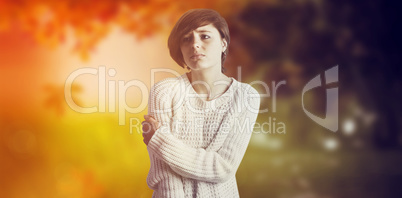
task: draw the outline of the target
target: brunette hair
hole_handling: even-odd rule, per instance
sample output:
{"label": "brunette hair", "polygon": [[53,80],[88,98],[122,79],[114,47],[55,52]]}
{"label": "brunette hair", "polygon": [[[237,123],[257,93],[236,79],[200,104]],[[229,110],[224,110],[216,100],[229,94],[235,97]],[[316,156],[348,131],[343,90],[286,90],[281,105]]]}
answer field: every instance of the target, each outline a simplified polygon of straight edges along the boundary
{"label": "brunette hair", "polygon": [[173,28],[169,36],[168,41],[168,46],[170,54],[174,61],[182,67],[185,68],[185,62],[180,47],[183,36],[199,27],[206,25],[211,24],[218,30],[221,36],[227,43],[226,50],[222,52],[221,59],[222,72],[225,72],[224,62],[228,53],[228,49],[230,41],[229,29],[227,23],[223,17],[219,13],[214,10],[208,9],[192,9],[183,14],[177,22]]}

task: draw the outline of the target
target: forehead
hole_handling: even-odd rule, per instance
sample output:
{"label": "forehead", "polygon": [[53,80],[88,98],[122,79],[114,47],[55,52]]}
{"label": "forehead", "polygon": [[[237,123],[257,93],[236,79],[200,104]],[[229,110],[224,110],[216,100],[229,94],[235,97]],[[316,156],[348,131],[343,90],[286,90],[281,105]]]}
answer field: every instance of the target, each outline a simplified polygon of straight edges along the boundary
{"label": "forehead", "polygon": [[207,32],[212,33],[219,33],[217,29],[212,25],[214,24],[207,24],[209,25],[204,25],[197,28],[191,31],[184,35],[187,35],[193,33],[193,32],[198,33],[203,33]]}

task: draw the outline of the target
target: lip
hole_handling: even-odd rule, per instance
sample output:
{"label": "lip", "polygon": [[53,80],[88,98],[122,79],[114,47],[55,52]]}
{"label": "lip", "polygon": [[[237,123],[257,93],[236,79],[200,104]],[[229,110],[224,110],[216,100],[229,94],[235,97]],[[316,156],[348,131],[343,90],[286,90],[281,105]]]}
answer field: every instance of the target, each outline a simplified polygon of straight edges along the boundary
{"label": "lip", "polygon": [[202,54],[193,54],[190,58],[190,59],[195,60],[196,60],[200,59],[206,56]]}

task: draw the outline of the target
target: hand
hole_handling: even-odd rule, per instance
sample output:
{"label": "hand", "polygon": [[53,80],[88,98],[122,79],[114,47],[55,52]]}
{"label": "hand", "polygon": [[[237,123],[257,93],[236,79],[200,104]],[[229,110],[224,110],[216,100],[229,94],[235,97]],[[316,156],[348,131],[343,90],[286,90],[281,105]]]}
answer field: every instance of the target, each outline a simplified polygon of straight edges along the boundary
{"label": "hand", "polygon": [[153,118],[154,117],[148,115],[144,115],[145,122],[144,120],[142,123],[142,128],[143,132],[142,134],[144,139],[143,140],[146,145],[148,145],[149,142],[153,135],[154,135],[155,131],[159,129],[160,125],[160,123]]}

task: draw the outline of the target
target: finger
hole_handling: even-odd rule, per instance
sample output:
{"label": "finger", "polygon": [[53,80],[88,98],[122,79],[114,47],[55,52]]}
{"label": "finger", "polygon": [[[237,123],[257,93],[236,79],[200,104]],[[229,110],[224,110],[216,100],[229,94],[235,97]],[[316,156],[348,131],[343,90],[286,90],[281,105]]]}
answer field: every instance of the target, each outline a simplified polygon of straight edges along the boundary
{"label": "finger", "polygon": [[149,142],[149,139],[148,138],[144,138],[143,141],[147,146]]}
{"label": "finger", "polygon": [[142,127],[143,133],[148,133],[151,129],[152,126],[151,123],[147,122],[143,122]]}
{"label": "finger", "polygon": [[157,121],[154,117],[150,116],[147,116],[147,119],[153,122],[157,122]]}
{"label": "finger", "polygon": [[150,122],[150,116],[144,116],[145,121]]}
{"label": "finger", "polygon": [[152,127],[153,130],[156,130],[160,128],[161,126],[161,125],[156,119],[151,116],[147,115],[144,115],[145,121],[143,122],[148,122]]}
{"label": "finger", "polygon": [[153,120],[154,121],[158,121],[152,116],[148,115],[144,115],[144,119],[148,121]]}
{"label": "finger", "polygon": [[146,121],[142,121],[144,122],[141,122],[142,127],[144,127],[145,124],[146,126],[148,122]]}
{"label": "finger", "polygon": [[152,126],[156,129],[160,127],[160,123],[154,118],[151,116],[147,116],[147,121],[152,124]]}
{"label": "finger", "polygon": [[147,136],[147,132],[143,132],[142,134],[143,138],[146,138]]}
{"label": "finger", "polygon": [[154,128],[154,129],[158,129],[161,125],[157,120],[153,119],[151,120],[150,121],[150,122]]}
{"label": "finger", "polygon": [[158,122],[153,122],[152,125],[155,131],[156,130],[160,128],[160,123]]}

